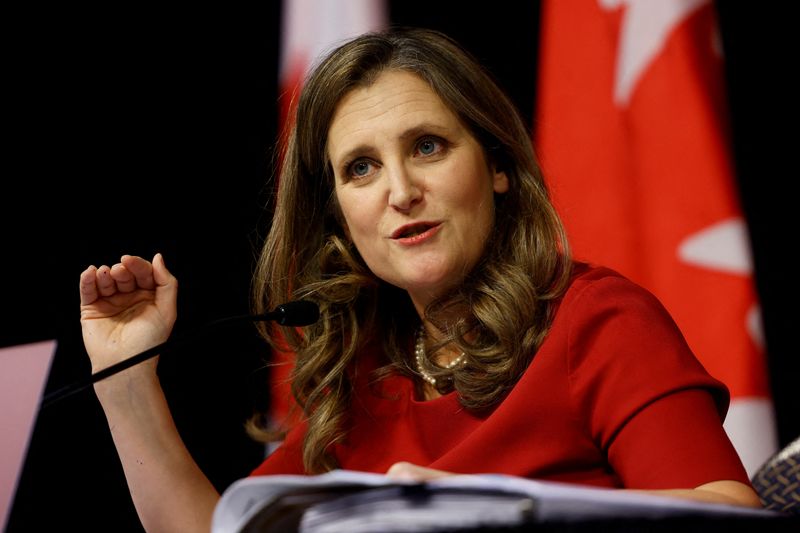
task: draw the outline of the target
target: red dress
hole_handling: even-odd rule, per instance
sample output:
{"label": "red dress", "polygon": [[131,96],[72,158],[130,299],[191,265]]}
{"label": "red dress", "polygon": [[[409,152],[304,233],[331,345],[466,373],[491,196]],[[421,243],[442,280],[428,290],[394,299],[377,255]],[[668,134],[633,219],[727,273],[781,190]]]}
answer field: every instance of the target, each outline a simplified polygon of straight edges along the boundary
{"label": "red dress", "polygon": [[[721,425],[729,403],[728,389],[705,371],[688,347],[672,318],[652,294],[609,269],[577,265],[573,280],[560,305],[548,335],[523,376],[500,404],[480,414],[462,408],[455,392],[429,401],[418,401],[412,379],[398,375],[370,384],[368,368],[375,368],[376,354],[362,354],[356,379],[349,431],[344,441],[333,448],[342,469],[384,473],[394,462],[403,461],[455,473],[501,473],[539,479],[601,486],[650,489],[691,488],[714,480],[735,480],[749,484],[746,473]],[[253,474],[303,474],[301,451],[304,425],[291,429],[284,443],[255,470]]]}

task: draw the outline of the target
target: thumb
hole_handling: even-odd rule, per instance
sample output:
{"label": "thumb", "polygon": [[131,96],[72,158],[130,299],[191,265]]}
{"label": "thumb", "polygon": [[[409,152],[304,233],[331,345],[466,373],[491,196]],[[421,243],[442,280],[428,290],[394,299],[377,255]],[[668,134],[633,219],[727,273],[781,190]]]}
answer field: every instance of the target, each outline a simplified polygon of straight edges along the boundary
{"label": "thumb", "polygon": [[156,253],[152,261],[153,269],[153,277],[156,284],[156,298],[155,302],[170,325],[174,324],[177,317],[177,280],[166,267],[163,257],[160,253]]}
{"label": "thumb", "polygon": [[153,270],[153,277],[158,287],[162,287],[174,282],[175,278],[166,267],[162,253],[156,253],[152,260]]}
{"label": "thumb", "polygon": [[167,268],[163,257],[161,253],[156,253],[152,260],[153,270],[153,278],[156,284],[156,290],[159,297],[163,296],[169,299],[176,298],[178,281]]}

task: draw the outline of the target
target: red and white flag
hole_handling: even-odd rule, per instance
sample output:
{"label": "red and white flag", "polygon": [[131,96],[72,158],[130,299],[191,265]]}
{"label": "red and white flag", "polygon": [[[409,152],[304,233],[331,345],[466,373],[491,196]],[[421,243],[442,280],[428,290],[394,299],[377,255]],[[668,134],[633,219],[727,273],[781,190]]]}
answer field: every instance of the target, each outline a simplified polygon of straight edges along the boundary
{"label": "red and white flag", "polygon": [[611,266],[652,291],[668,307],[694,351],[710,373],[728,385],[733,399],[724,425],[750,476],[777,448],[777,437],[767,375],[761,321],[754,283],[747,228],[740,209],[730,149],[721,46],[714,5],[711,0],[544,0],[542,6],[539,84],[534,141],[557,206],[564,219],[576,257]]}
{"label": "red and white flag", "polygon": [[[283,10],[279,80],[280,88],[280,128],[287,127],[298,95],[306,75],[320,57],[351,38],[369,31],[380,30],[388,25],[388,8],[386,0],[283,0]],[[287,378],[291,367],[290,363],[278,354],[278,365],[273,367],[270,410],[270,416],[276,422],[284,420],[291,402]]]}
{"label": "red and white flag", "polygon": [[317,59],[348,39],[369,31],[379,30],[388,25],[388,7],[385,0],[284,0],[283,5],[280,66],[279,76],[282,126],[285,125],[291,108],[302,85],[304,78]]}

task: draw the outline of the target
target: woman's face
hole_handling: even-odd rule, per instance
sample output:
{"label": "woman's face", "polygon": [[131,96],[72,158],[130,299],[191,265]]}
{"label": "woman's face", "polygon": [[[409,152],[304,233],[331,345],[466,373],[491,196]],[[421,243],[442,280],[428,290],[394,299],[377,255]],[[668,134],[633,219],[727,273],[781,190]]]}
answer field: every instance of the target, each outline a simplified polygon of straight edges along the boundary
{"label": "woman's face", "polygon": [[479,144],[424,80],[411,73],[403,71],[385,71],[370,86],[357,88],[346,94],[338,104],[328,134],[327,150],[335,175],[335,192],[346,223],[346,231],[371,271],[384,281],[408,291],[419,312],[434,298],[462,281],[480,257],[494,221],[494,193],[505,193],[509,185],[505,174],[490,167]]}

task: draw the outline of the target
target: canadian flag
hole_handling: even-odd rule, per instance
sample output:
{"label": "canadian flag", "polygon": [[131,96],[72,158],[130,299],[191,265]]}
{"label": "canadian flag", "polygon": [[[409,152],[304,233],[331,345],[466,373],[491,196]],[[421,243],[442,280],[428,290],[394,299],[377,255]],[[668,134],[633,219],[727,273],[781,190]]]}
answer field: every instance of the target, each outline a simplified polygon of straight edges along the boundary
{"label": "canadian flag", "polygon": [[349,0],[345,1],[325,0],[283,0],[281,52],[279,71],[281,114],[282,127],[286,125],[292,108],[307,73],[317,59],[348,39],[369,31],[380,30],[388,24],[388,8],[385,0]]}
{"label": "canadian flag", "polygon": [[[306,74],[318,59],[349,39],[363,33],[384,28],[388,23],[388,7],[385,0],[283,0],[282,17],[281,53],[279,66],[280,106],[280,128],[290,126],[292,113]],[[277,422],[285,420],[291,402],[288,381],[291,364],[283,354],[276,354],[276,366],[272,366],[270,404],[270,417]]]}
{"label": "canadian flag", "polygon": [[724,425],[750,476],[777,448],[777,437],[767,375],[760,313],[754,288],[747,229],[739,204],[729,145],[722,53],[714,5],[711,0],[544,0],[542,4],[539,84],[534,140],[557,207],[565,222],[576,258],[609,265],[652,291],[669,309],[693,350],[709,372],[728,386],[733,400]]}

